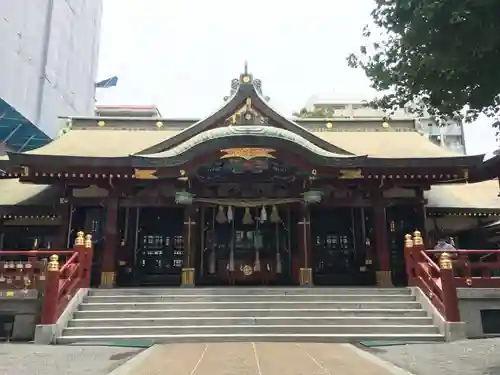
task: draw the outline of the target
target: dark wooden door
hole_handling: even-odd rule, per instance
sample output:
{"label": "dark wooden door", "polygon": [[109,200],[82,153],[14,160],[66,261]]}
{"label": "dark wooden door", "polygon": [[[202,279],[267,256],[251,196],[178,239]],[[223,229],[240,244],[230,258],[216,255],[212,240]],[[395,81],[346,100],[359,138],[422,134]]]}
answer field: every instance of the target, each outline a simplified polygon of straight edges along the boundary
{"label": "dark wooden door", "polygon": [[355,220],[352,208],[345,208],[324,209],[319,208],[311,210],[311,234],[314,283],[318,285],[361,285],[366,284],[366,278],[363,271],[363,266],[359,262],[360,256],[359,251],[363,249],[363,244],[356,244],[354,229]]}
{"label": "dark wooden door", "polygon": [[179,285],[180,281],[184,250],[183,222],[183,210],[175,208],[149,208],[142,209],[139,218],[139,225],[137,246],[135,260],[134,276],[137,284],[158,285]]}

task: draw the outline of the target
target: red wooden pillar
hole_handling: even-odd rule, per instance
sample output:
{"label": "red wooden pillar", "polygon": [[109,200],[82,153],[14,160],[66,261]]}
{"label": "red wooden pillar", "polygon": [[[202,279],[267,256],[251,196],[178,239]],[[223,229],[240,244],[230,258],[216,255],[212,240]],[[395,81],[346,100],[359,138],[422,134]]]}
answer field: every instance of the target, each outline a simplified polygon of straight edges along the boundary
{"label": "red wooden pillar", "polygon": [[460,322],[460,317],[458,301],[457,290],[452,266],[452,262],[450,254],[446,253],[442,253],[440,256],[439,262],[443,296],[443,301],[445,312],[445,317],[446,321],[451,322]]}
{"label": "red wooden pillar", "polygon": [[83,269],[82,288],[88,288],[90,287],[92,267],[93,251],[92,236],[89,234],[85,236],[84,246],[84,250],[85,256],[82,265]]}
{"label": "red wooden pillar", "polygon": [[299,268],[299,284],[302,286],[306,286],[313,285],[311,244],[310,221],[310,213],[309,208],[306,204],[301,207],[302,218],[297,222],[297,233],[299,252],[300,265]]}
{"label": "red wooden pillar", "polygon": [[381,287],[389,287],[393,286],[390,264],[390,255],[388,247],[388,234],[387,229],[386,206],[381,196],[379,190],[374,200],[374,219],[375,241],[375,246],[378,263],[378,269],[376,272],[377,285]]}
{"label": "red wooden pillar", "polygon": [[405,234],[404,251],[404,256],[406,273],[408,281],[408,286],[415,286],[416,282],[415,278],[416,278],[415,270],[416,262],[414,242],[411,234]]}
{"label": "red wooden pillar", "polygon": [[118,198],[114,197],[110,197],[106,202],[106,215],[104,239],[104,245],[102,254],[101,277],[100,286],[106,288],[112,288],[114,285],[116,277],[116,252],[119,242],[117,226],[118,216]]}
{"label": "red wooden pillar", "polygon": [[83,231],[78,231],[74,244],[74,251],[78,253],[79,274],[80,282],[79,288],[84,288],[89,287],[85,284],[86,278],[86,265],[88,261],[87,258],[87,252],[85,246],[85,237]]}
{"label": "red wooden pillar", "polygon": [[41,319],[41,324],[55,324],[58,318],[58,311],[59,281],[60,281],[59,274],[59,257],[56,255],[52,255],[47,266],[45,286],[43,299]]}

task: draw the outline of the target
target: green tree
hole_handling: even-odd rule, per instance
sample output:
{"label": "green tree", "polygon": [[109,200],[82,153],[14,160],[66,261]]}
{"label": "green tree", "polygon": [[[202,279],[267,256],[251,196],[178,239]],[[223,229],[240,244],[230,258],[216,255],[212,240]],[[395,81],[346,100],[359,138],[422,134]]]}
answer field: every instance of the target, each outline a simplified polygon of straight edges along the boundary
{"label": "green tree", "polygon": [[311,109],[303,108],[299,111],[293,113],[293,116],[299,118],[331,118],[333,117],[335,112],[334,109],[333,109],[321,107],[319,108],[313,108]]}
{"label": "green tree", "polygon": [[491,116],[499,113],[500,73],[500,0],[375,0],[376,5],[371,14],[374,26],[365,26],[363,33],[366,43],[360,47],[359,54],[351,54],[347,59],[350,66],[362,68],[370,80],[373,88],[385,94],[370,104],[389,110],[410,103],[418,103],[417,110],[425,109],[432,114],[447,117],[463,116],[463,108],[467,108],[466,120],[473,120],[481,113]]}

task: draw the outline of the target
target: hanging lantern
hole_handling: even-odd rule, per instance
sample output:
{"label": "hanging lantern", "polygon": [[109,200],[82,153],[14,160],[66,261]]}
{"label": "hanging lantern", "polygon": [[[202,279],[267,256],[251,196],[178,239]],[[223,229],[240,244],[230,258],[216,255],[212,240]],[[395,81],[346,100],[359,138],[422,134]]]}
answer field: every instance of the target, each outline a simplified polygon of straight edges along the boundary
{"label": "hanging lantern", "polygon": [[175,202],[176,204],[187,205],[191,205],[193,202],[195,195],[189,192],[185,191],[175,192]]}
{"label": "hanging lantern", "polygon": [[311,204],[318,203],[321,201],[323,194],[323,192],[322,191],[314,190],[310,190],[303,193],[302,194],[304,201],[307,204]]}
{"label": "hanging lantern", "polygon": [[228,222],[232,222],[234,217],[233,215],[233,211],[231,206],[228,206],[227,214],[227,218]]}
{"label": "hanging lantern", "polygon": [[245,211],[242,222],[243,222],[244,225],[252,225],[254,222],[251,214],[250,209],[249,207],[245,207]]}
{"label": "hanging lantern", "polygon": [[222,206],[219,206],[218,208],[218,212],[216,216],[216,222],[220,224],[227,223],[227,219],[226,215]]}
{"label": "hanging lantern", "polygon": [[267,212],[265,207],[263,204],[261,211],[261,215],[260,219],[261,223],[265,222],[267,219]]}
{"label": "hanging lantern", "polygon": [[273,223],[277,223],[281,222],[281,217],[280,219],[279,213],[276,206],[275,205],[272,207],[272,211],[270,217],[270,221]]}

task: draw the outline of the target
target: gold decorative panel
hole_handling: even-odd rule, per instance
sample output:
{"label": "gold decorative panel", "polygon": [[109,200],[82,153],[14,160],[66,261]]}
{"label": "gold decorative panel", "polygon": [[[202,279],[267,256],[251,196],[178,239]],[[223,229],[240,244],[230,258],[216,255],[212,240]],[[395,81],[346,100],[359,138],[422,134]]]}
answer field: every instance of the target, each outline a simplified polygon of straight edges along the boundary
{"label": "gold decorative panel", "polygon": [[159,178],[155,175],[156,171],[157,170],[147,170],[135,169],[135,178],[138,179],[157,179]]}
{"label": "gold decorative panel", "polygon": [[340,175],[339,174],[339,179],[359,179],[363,178],[362,173],[363,172],[359,169],[345,169],[339,171]]}
{"label": "gold decorative panel", "polygon": [[226,155],[221,156],[221,159],[232,158],[242,158],[246,160],[250,160],[250,159],[262,157],[263,158],[275,158],[271,153],[276,151],[274,149],[260,148],[232,148],[228,149],[224,149],[220,151]]}

